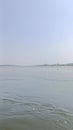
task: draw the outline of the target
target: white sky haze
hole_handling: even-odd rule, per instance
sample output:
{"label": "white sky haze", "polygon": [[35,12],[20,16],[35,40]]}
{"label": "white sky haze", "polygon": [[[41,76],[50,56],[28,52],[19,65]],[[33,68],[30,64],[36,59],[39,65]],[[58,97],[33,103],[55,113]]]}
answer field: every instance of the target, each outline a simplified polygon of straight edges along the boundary
{"label": "white sky haze", "polygon": [[43,64],[64,63],[69,63],[73,62],[73,0],[0,0],[0,64],[15,64],[24,65]]}

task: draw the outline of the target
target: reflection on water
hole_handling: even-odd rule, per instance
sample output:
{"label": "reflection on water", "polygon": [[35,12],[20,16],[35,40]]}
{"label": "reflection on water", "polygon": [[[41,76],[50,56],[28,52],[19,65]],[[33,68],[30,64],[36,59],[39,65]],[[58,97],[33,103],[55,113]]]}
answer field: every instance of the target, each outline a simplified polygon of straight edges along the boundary
{"label": "reflection on water", "polygon": [[73,105],[72,101],[73,93],[73,68],[69,68],[63,67],[57,69],[56,67],[52,68],[53,67],[38,67],[28,68],[8,67],[10,68],[5,67],[4,68],[0,68],[0,130],[73,130]]}

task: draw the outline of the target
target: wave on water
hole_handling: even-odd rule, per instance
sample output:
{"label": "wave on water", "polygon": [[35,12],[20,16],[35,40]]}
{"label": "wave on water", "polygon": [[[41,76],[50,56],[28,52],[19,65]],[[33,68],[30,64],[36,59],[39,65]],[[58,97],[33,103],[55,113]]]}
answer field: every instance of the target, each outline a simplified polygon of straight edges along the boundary
{"label": "wave on water", "polygon": [[49,130],[73,130],[73,117],[72,113],[68,112],[68,111],[61,108],[59,108],[52,104],[46,104],[38,102],[31,101],[29,102],[15,100],[11,99],[2,99],[0,102],[0,130],[46,130],[44,129]]}

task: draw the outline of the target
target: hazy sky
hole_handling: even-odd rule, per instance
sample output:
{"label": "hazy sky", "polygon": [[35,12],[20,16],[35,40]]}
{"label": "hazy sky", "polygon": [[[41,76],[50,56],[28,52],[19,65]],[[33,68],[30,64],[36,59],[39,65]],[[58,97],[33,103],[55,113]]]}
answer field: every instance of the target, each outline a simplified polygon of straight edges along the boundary
{"label": "hazy sky", "polygon": [[20,64],[24,65],[35,64],[47,64],[58,63],[62,63],[73,62],[73,0],[0,0],[0,64]]}

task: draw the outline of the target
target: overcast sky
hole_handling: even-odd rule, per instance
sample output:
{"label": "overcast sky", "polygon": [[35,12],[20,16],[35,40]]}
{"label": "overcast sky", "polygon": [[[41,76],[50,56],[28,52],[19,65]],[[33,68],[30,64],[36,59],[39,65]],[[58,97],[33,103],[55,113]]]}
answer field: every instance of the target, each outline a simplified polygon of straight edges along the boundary
{"label": "overcast sky", "polygon": [[19,64],[23,65],[42,64],[47,64],[60,63],[64,63],[73,62],[73,0],[0,0],[0,64]]}

